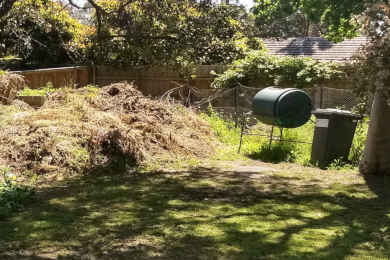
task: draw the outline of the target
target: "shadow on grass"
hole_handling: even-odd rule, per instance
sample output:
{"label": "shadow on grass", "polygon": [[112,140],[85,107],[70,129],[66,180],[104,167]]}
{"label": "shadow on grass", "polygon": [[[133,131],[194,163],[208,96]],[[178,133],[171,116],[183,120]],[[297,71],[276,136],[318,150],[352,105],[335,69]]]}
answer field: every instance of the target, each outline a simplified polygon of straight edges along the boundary
{"label": "shadow on grass", "polygon": [[264,162],[276,163],[285,162],[290,162],[294,161],[295,157],[294,152],[295,148],[295,144],[291,143],[274,142],[271,147],[270,147],[268,143],[264,143],[260,148],[258,152],[253,152],[253,153],[246,155],[250,158],[256,160],[260,160]]}
{"label": "shadow on grass", "polygon": [[96,173],[41,190],[38,201],[23,212],[17,214],[0,223],[0,259],[184,259],[344,259],[348,257],[359,259],[365,256],[390,258],[390,218],[389,183],[388,179],[367,178],[368,186],[362,183],[324,187],[319,180],[285,176],[276,173],[224,172],[214,169],[199,168],[188,172],[138,174],[134,175],[117,174],[108,176]]}

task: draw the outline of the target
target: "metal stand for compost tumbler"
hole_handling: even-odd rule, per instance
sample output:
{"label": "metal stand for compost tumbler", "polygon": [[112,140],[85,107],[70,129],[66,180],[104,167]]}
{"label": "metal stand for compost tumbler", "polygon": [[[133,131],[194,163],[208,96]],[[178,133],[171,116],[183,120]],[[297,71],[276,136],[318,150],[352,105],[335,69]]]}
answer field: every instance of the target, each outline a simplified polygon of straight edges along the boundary
{"label": "metal stand for compost tumbler", "polygon": [[298,143],[310,145],[313,143],[309,142],[293,140],[287,140],[283,139],[283,132],[284,128],[279,128],[280,132],[280,135],[278,139],[276,138],[275,137],[274,132],[275,126],[272,125],[270,134],[268,135],[267,133],[266,135],[262,134],[257,134],[245,133],[246,125],[246,120],[247,122],[245,115],[243,115],[241,119],[241,124],[240,141],[238,150],[238,154],[240,154],[243,142],[243,139],[244,135],[262,136],[270,138],[269,139],[269,143],[268,148],[271,149],[273,140],[276,140],[280,142]]}
{"label": "metal stand for compost tumbler", "polygon": [[[238,150],[238,154],[240,154],[243,141],[243,138],[246,127],[246,118],[244,114],[241,119],[241,126],[240,137],[240,141]],[[248,135],[253,135],[260,136],[264,136],[269,138],[269,149],[271,149],[272,143],[275,138],[274,137],[274,130],[275,126],[273,125],[272,125],[270,134],[269,135],[255,134],[245,134]],[[283,142],[283,128],[279,128],[280,130],[279,142]]]}
{"label": "metal stand for compost tumbler", "polygon": [[[271,149],[273,138],[274,134],[273,136],[274,130],[274,125],[272,125],[271,132],[269,138],[269,149]],[[283,128],[279,128],[280,130],[279,142],[282,142],[283,140]]]}

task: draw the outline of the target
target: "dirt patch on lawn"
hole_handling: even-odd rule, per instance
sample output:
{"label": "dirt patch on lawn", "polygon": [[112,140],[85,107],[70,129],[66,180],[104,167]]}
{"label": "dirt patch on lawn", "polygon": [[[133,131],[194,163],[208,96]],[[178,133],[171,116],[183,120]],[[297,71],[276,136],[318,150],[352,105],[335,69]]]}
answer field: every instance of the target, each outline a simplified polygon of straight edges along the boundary
{"label": "dirt patch on lawn", "polygon": [[92,88],[85,88],[74,90],[65,89],[52,93],[43,107],[36,110],[17,104],[2,107],[0,114],[0,161],[4,166],[11,167],[14,171],[21,172],[31,171],[35,173],[88,171],[95,167],[111,165],[139,165],[149,161],[164,159],[169,160],[176,159],[181,156],[189,156],[204,157],[213,152],[213,145],[214,139],[208,125],[192,111],[182,106],[148,98],[142,95],[135,86],[127,83],[117,83],[100,89]]}

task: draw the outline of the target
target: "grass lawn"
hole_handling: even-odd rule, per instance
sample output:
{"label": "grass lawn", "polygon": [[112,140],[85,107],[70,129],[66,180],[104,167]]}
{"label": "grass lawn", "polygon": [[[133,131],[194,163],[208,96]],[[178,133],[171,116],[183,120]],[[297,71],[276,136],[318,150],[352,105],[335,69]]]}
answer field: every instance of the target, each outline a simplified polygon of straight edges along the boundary
{"label": "grass lawn", "polygon": [[[171,172],[105,175],[97,173],[40,187],[35,201],[22,211],[0,221],[0,259],[241,259],[390,259],[390,180],[376,177],[366,179],[353,172],[322,171],[289,164],[272,165],[251,161],[238,163],[225,162],[223,167],[205,168],[199,167],[191,170]],[[274,167],[275,171],[261,170],[260,166]]]}

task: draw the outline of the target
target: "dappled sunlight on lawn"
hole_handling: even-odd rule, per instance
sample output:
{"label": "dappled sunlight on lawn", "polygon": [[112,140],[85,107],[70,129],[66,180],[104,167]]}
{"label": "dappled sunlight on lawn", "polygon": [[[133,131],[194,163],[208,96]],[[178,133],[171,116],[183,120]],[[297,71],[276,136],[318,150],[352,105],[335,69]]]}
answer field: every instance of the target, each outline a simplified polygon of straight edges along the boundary
{"label": "dappled sunlight on lawn", "polygon": [[377,259],[390,257],[390,210],[389,191],[385,187],[387,180],[364,179],[356,174],[344,174],[344,183],[339,183],[337,173],[327,175],[324,182],[318,175],[305,172],[238,172],[215,169],[198,168],[190,171],[165,173],[117,174],[108,177],[97,174],[83,177],[41,189],[34,204],[7,219],[1,220],[0,259],[23,259],[54,259],[78,259],[83,256],[99,259],[330,259],[359,259],[367,255]]}

